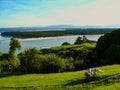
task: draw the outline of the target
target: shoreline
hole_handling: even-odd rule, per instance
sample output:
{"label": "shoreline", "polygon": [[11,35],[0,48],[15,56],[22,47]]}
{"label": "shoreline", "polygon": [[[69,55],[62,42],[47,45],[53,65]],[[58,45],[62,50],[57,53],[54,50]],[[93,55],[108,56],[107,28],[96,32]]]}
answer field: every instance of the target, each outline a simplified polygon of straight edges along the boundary
{"label": "shoreline", "polygon": [[83,36],[81,35],[70,35],[66,36],[60,36],[48,37],[42,37],[30,38],[14,38],[21,41],[32,40],[43,40],[48,39],[61,38],[65,38],[74,37]]}
{"label": "shoreline", "polygon": [[[23,41],[36,40],[43,40],[48,39],[61,38],[66,38],[75,37],[82,36],[84,35],[68,35],[64,36],[60,36],[48,37],[42,37],[30,38],[14,38],[21,41]],[[96,34],[92,36],[99,35],[101,36],[103,34]],[[86,35],[84,36],[89,36],[90,35]]]}

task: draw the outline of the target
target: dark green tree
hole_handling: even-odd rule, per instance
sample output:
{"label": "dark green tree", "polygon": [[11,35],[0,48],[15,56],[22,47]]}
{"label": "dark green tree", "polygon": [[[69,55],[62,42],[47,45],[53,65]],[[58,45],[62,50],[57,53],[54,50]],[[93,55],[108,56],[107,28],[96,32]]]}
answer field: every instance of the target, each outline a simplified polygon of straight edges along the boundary
{"label": "dark green tree", "polygon": [[120,63],[120,51],[119,53],[120,49],[120,29],[116,30],[115,30],[109,33],[107,33],[99,38],[96,46],[96,51],[97,57],[99,61],[99,63],[103,65],[106,64],[113,64],[118,63],[116,64]]}
{"label": "dark green tree", "polygon": [[83,36],[83,42],[87,42],[88,40],[86,36],[84,34]]}
{"label": "dark green tree", "polygon": [[10,45],[9,52],[10,57],[11,56],[15,55],[15,53],[16,49],[20,50],[21,49],[21,45],[19,41],[14,38],[11,38],[10,43],[9,47]]}
{"label": "dark green tree", "polygon": [[11,38],[10,42],[10,46],[8,55],[8,59],[9,63],[8,68],[9,71],[12,71],[19,67],[20,63],[19,59],[17,57],[15,51],[16,53],[16,49],[20,50],[21,49],[21,45],[19,41],[14,38]]}
{"label": "dark green tree", "polygon": [[[18,56],[18,57],[20,60],[21,65],[20,63],[20,70],[23,72],[27,72],[25,73],[30,72],[35,72],[35,69],[33,69],[34,64],[36,63],[36,67],[41,65],[38,64],[40,63],[38,63],[41,58],[39,58],[39,56],[40,50],[39,50],[35,48],[29,48],[25,50],[23,51],[25,52],[20,53]],[[37,70],[37,69],[36,68],[36,70]],[[40,69],[39,68],[39,70],[40,70]]]}
{"label": "dark green tree", "polygon": [[61,44],[63,45],[61,46],[66,45],[70,45],[70,43],[66,42],[65,42]]}
{"label": "dark green tree", "polygon": [[79,36],[76,40],[74,44],[82,44],[83,42],[82,37]]}

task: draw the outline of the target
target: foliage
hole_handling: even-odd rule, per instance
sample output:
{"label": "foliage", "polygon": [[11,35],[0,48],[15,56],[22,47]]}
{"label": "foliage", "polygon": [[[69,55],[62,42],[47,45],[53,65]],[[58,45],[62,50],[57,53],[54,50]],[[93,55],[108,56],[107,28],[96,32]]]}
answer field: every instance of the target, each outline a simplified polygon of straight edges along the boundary
{"label": "foliage", "polygon": [[14,38],[11,38],[10,43],[9,53],[8,58],[9,66],[8,64],[9,71],[12,71],[18,68],[20,64],[20,62],[15,53],[16,49],[20,50],[21,49],[21,45],[19,41]]}
{"label": "foliage", "polygon": [[96,41],[92,40],[88,40],[86,36],[84,34],[83,37],[81,37],[79,36],[74,43],[74,44],[78,44],[87,43],[96,43]]}
{"label": "foliage", "polygon": [[95,49],[91,49],[93,50],[89,50],[85,55],[84,62],[86,63],[87,67],[87,68],[99,66],[98,61],[96,54]]}
{"label": "foliage", "polygon": [[2,54],[4,53],[0,52],[0,56],[4,55]]}
{"label": "foliage", "polygon": [[55,55],[51,55],[53,54],[49,55],[45,55],[41,57],[43,57],[40,63],[42,65],[41,69],[40,67],[42,73],[54,73],[63,71],[65,68],[65,60]]}
{"label": "foliage", "polygon": [[96,46],[96,53],[99,60],[99,64],[106,65],[104,64],[109,64],[120,63],[119,57],[120,59],[119,55],[120,57],[120,51],[119,53],[120,47],[120,29],[117,30],[115,30],[110,33],[106,33],[106,34],[99,38]]}
{"label": "foliage", "polygon": [[10,42],[10,46],[9,53],[8,54],[4,53],[0,55],[0,69],[1,73],[3,71],[9,71],[9,72],[18,70],[18,68],[20,64],[20,62],[15,53],[16,49],[20,49],[21,47],[21,46],[18,40],[17,40],[13,38],[11,38]]}
{"label": "foliage", "polygon": [[104,57],[103,54],[108,47],[109,47],[110,43],[110,33],[107,33],[103,36],[102,36],[99,38],[96,46],[96,50],[98,58],[100,58]]}
{"label": "foliage", "polygon": [[[38,60],[38,56],[40,52],[38,49],[34,48],[29,48],[27,49],[23,52],[18,55],[18,57],[20,60],[20,70],[24,72],[33,72],[32,67],[34,65],[32,65],[34,61],[36,61],[37,58]],[[37,62],[36,64],[38,64]]]}
{"label": "foliage", "polygon": [[50,48],[46,49],[42,49],[41,52],[41,54],[50,54],[52,53],[57,55],[63,58],[73,58],[73,61],[75,69],[73,70],[79,70],[95,66],[97,64],[93,64],[96,63],[96,58],[93,50],[95,46],[95,43],[84,43],[82,44],[68,45],[66,45],[55,47]]}
{"label": "foliage", "polygon": [[1,72],[8,71],[10,72],[18,70],[18,68],[20,64],[20,63],[19,59],[15,56],[11,58],[10,56],[9,58],[9,54],[2,54],[4,55],[0,56],[0,64]]}
{"label": "foliage", "polygon": [[74,44],[82,44],[83,42],[82,37],[78,37],[75,42]]}
{"label": "foliage", "polygon": [[67,42],[63,42],[65,43],[62,43],[62,45],[69,45],[71,44]]}
{"label": "foliage", "polygon": [[16,49],[20,50],[21,49],[21,45],[19,41],[14,38],[11,38],[10,42],[9,55],[15,55],[15,53]]}
{"label": "foliage", "polygon": [[[74,53],[75,55],[80,54],[82,52],[88,51],[94,49],[95,46],[96,44],[96,43],[83,43],[83,44],[77,44],[77,45],[63,45],[63,46],[57,46],[58,47],[46,48],[46,49],[41,49],[41,54],[50,54],[50,53],[53,53],[59,55],[59,56],[63,56],[63,57],[77,57],[77,56],[74,56]],[[74,51],[76,51],[74,52]],[[80,52],[80,51],[82,51]],[[70,54],[70,53],[72,53]],[[80,52],[80,53],[79,52]],[[76,54],[75,53],[76,53]],[[72,55],[71,55],[72,54]]]}
{"label": "foliage", "polygon": [[59,57],[59,56],[52,54],[40,55],[39,53],[41,52],[39,51],[38,50],[34,48],[32,48],[25,50],[25,51],[20,54],[19,53],[19,58],[21,62],[21,64],[20,68],[22,72],[28,72],[26,73],[30,72],[29,73],[33,72],[38,73],[52,73],[65,71],[69,70],[69,71],[74,69],[73,64],[71,60],[64,59]]}
{"label": "foliage", "polygon": [[[16,49],[20,49],[21,47],[20,43],[16,39],[12,38],[10,42],[10,49],[8,54],[3,54],[0,56],[0,60],[2,60],[0,66],[2,71],[16,71],[20,70],[21,72],[30,73],[44,73],[59,72],[68,71],[79,70],[87,68],[88,64],[87,66],[85,59],[87,59],[87,57],[86,57],[89,51],[93,50],[95,46],[95,43],[86,43],[74,45],[65,45],[57,47],[53,47],[53,48],[39,50],[35,48],[31,48],[27,49],[23,52],[21,52],[18,56],[18,58],[15,54]],[[3,62],[8,62],[7,64]],[[93,60],[94,61],[90,63],[92,63],[95,61]]]}
{"label": "foliage", "polygon": [[74,64],[75,70],[82,70],[87,68],[87,66],[84,60],[82,59],[77,59],[79,60],[74,60]]}
{"label": "foliage", "polygon": [[110,46],[105,52],[105,57],[108,59],[106,61],[110,64],[116,63],[120,63],[120,56],[119,58],[120,54],[120,45],[116,45],[114,44]]}
{"label": "foliage", "polygon": [[113,31],[115,29],[65,29],[67,30],[63,30],[59,31],[61,30],[57,31],[59,30],[45,31],[24,31],[22,32],[18,31],[4,32],[1,33],[2,36],[11,36],[17,38],[15,37],[20,38],[25,38],[40,37],[49,37],[58,36],[73,35],[88,35],[93,34],[91,35],[96,34],[103,34],[107,32]]}

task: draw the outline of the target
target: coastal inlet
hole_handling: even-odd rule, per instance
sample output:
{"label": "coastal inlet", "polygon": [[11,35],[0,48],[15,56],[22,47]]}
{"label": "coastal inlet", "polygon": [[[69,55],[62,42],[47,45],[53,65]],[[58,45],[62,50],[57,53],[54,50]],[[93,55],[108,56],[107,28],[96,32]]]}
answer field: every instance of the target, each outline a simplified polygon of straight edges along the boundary
{"label": "coastal inlet", "polygon": [[[75,35],[71,36],[67,36],[53,37],[38,38],[23,39],[18,39],[20,42],[22,46],[22,47],[21,51],[17,51],[17,53],[18,53],[25,50],[27,48],[31,48],[35,47],[39,49],[52,47],[55,46],[59,46],[64,42],[68,42],[72,44],[73,44],[78,36],[83,36],[81,35]],[[10,38],[12,37],[2,37],[1,35],[0,40],[0,51],[3,52],[7,53],[9,49]],[[92,40],[93,40],[97,41],[98,39],[101,35],[86,35],[87,39]]]}

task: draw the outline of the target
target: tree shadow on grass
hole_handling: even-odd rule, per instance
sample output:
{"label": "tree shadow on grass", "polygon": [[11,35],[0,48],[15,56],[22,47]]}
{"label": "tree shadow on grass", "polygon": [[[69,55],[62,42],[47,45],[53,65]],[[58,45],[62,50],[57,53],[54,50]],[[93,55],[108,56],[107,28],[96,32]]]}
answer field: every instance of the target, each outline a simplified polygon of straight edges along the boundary
{"label": "tree shadow on grass", "polygon": [[[86,78],[75,80],[70,80],[69,83],[65,84],[65,86],[68,86],[71,85],[69,86],[74,85],[78,85],[88,83],[100,83],[106,81],[110,79],[117,79],[115,78],[114,77],[120,76],[120,73],[116,73],[118,74],[107,75],[101,76],[103,77],[98,76],[94,77]],[[119,77],[119,78],[120,78],[120,77]]]}
{"label": "tree shadow on grass", "polygon": [[13,76],[24,75],[28,73],[16,72],[3,72],[1,73],[0,74],[0,78]]}

